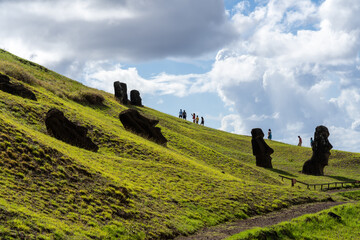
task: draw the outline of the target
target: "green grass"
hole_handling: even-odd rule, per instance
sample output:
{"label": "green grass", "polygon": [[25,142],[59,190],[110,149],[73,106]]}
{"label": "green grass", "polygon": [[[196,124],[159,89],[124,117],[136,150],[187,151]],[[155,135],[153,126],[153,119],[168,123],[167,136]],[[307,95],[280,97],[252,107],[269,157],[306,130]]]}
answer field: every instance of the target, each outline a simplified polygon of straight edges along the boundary
{"label": "green grass", "polygon": [[[273,141],[267,143],[276,150],[273,156],[273,170],[256,167],[249,136],[241,136],[197,125],[146,107],[136,107],[143,115],[160,120],[158,125],[168,140],[167,146],[162,146],[125,130],[118,117],[119,113],[129,107],[121,104],[111,94],[87,87],[41,66],[0,50],[0,72],[6,74],[15,82],[20,82],[36,93],[37,101],[29,100],[0,91],[0,188],[0,210],[6,213],[7,218],[0,218],[0,239],[17,239],[24,235],[32,239],[134,239],[171,238],[180,234],[190,234],[203,227],[268,212],[295,204],[326,200],[329,196],[325,193],[290,187],[278,177],[279,173],[311,183],[329,182],[335,179],[358,179],[359,166],[355,164],[360,158],[359,154],[334,151],[325,170],[327,176],[319,177],[307,176],[299,173],[303,164],[311,155],[311,149],[293,146]],[[97,153],[72,146],[51,137],[47,132],[44,121],[47,111],[55,107],[62,111],[72,121],[89,129],[88,136],[100,147]]]}
{"label": "green grass", "polygon": [[[360,230],[359,226],[360,222],[360,203],[355,204],[350,204],[334,207],[316,214],[305,215],[288,222],[281,223],[274,226],[261,229],[262,228],[257,228],[243,232],[226,239],[228,240],[245,240],[258,239],[262,240],[299,239],[331,239],[336,240],[357,239],[360,235]],[[330,211],[340,216],[340,220],[334,218],[328,215]]]}

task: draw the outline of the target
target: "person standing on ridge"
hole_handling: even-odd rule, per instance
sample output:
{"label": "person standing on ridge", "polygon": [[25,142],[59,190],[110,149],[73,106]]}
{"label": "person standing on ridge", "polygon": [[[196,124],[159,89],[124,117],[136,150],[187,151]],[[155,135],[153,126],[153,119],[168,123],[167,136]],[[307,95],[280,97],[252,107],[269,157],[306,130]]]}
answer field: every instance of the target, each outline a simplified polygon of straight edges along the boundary
{"label": "person standing on ridge", "polygon": [[205,126],[204,125],[204,119],[205,118],[201,117],[201,125]]}
{"label": "person standing on ridge", "polygon": [[183,116],[182,108],[181,110],[180,108],[179,114],[179,118],[182,118]]}
{"label": "person standing on ridge", "polygon": [[312,136],[310,139],[310,146],[312,147],[314,142]]}
{"label": "person standing on ridge", "polygon": [[268,131],[268,139],[271,140],[272,140],[272,133],[270,128]]}
{"label": "person standing on ridge", "polygon": [[298,146],[300,146],[301,148],[302,144],[302,140],[300,136],[298,136],[299,142],[298,141]]}
{"label": "person standing on ridge", "polygon": [[193,123],[195,123],[196,117],[195,113],[192,113],[194,114],[190,114],[192,115]]}
{"label": "person standing on ridge", "polygon": [[187,114],[185,110],[183,110],[182,118],[185,120],[186,120]]}
{"label": "person standing on ridge", "polygon": [[196,124],[200,123],[199,122],[199,118],[197,114],[196,119]]}

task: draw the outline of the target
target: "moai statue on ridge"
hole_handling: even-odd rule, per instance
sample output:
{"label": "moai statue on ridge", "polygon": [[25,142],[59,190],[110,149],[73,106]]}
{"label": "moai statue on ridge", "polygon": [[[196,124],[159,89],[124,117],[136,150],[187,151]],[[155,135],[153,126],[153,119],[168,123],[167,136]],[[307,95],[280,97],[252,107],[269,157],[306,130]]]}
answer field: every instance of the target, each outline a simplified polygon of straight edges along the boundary
{"label": "moai statue on ridge", "polygon": [[264,134],[261,128],[253,128],[251,132],[252,138],[251,142],[252,144],[253,154],[256,158],[256,166],[267,168],[272,168],[272,165],[271,161],[272,159],[270,155],[275,151],[267,145],[263,138],[264,138]]}
{"label": "moai statue on ridge", "polygon": [[323,126],[317,126],[315,130],[314,136],[314,140],[312,146],[313,155],[312,155],[311,159],[307,160],[304,164],[303,166],[302,173],[310,175],[324,175],[324,171],[323,171],[325,166],[328,165],[329,156],[331,155],[330,151],[332,148],[332,146],[328,140],[329,135],[330,135],[327,127]]}
{"label": "moai statue on ridge", "polygon": [[131,90],[130,93],[130,101],[132,105],[138,106],[142,106],[142,100],[140,96],[140,92],[137,90]]}
{"label": "moai statue on ridge", "polygon": [[114,84],[115,97],[123,104],[128,104],[127,86],[126,83],[118,82],[120,81],[115,81]]}

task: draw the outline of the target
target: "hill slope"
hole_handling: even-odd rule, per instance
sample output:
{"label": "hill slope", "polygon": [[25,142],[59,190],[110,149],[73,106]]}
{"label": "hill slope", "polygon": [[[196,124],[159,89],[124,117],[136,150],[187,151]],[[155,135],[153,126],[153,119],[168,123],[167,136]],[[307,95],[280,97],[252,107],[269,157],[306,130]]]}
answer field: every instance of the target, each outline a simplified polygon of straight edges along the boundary
{"label": "hill slope", "polygon": [[[334,168],[328,168],[336,175],[319,178],[303,176],[298,173],[302,164],[311,154],[311,150],[274,142],[269,143],[275,150],[273,162],[275,170],[258,169],[251,153],[250,137],[236,135],[193,124],[146,107],[135,107],[144,115],[160,121],[158,125],[168,140],[167,146],[162,146],[125,130],[118,117],[120,112],[130,107],[120,104],[111,94],[84,86],[80,83],[60,75],[41,66],[0,50],[0,72],[10,77],[12,82],[20,82],[35,93],[38,101],[29,100],[0,91],[0,182],[2,187],[0,191],[0,209],[2,213],[0,220],[0,235],[2,239],[15,239],[23,237],[42,239],[132,239],[171,238],[180,234],[189,234],[204,226],[261,213],[299,203],[326,200],[327,195],[298,188],[290,188],[278,179],[279,173],[315,181],[325,181],[348,176],[348,170],[359,171],[351,165],[360,159],[358,154],[335,152]],[[89,129],[88,136],[100,147],[97,153],[78,148],[51,137],[47,132],[43,117],[53,107],[64,112],[68,119]],[[89,101],[87,96],[103,99],[102,103]]]}

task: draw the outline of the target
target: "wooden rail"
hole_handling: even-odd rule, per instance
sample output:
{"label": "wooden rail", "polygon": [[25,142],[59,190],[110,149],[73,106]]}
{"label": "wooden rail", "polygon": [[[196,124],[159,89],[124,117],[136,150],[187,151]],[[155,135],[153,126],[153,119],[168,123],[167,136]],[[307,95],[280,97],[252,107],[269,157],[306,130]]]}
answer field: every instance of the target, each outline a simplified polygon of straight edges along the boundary
{"label": "wooden rail", "polygon": [[327,189],[330,189],[330,186],[333,185],[334,185],[335,188],[340,187],[341,184],[341,187],[344,187],[344,184],[353,184],[354,186],[358,184],[360,185],[360,181],[356,181],[338,182],[325,183],[317,184],[310,184],[300,181],[299,181],[294,178],[290,178],[285,176],[279,175],[282,179],[283,182],[284,178],[290,180],[291,180],[291,186],[295,186],[296,183],[299,183],[305,185],[309,190],[312,186],[316,191],[316,187],[319,186],[320,186],[320,189],[323,190],[324,186],[327,186]]}

